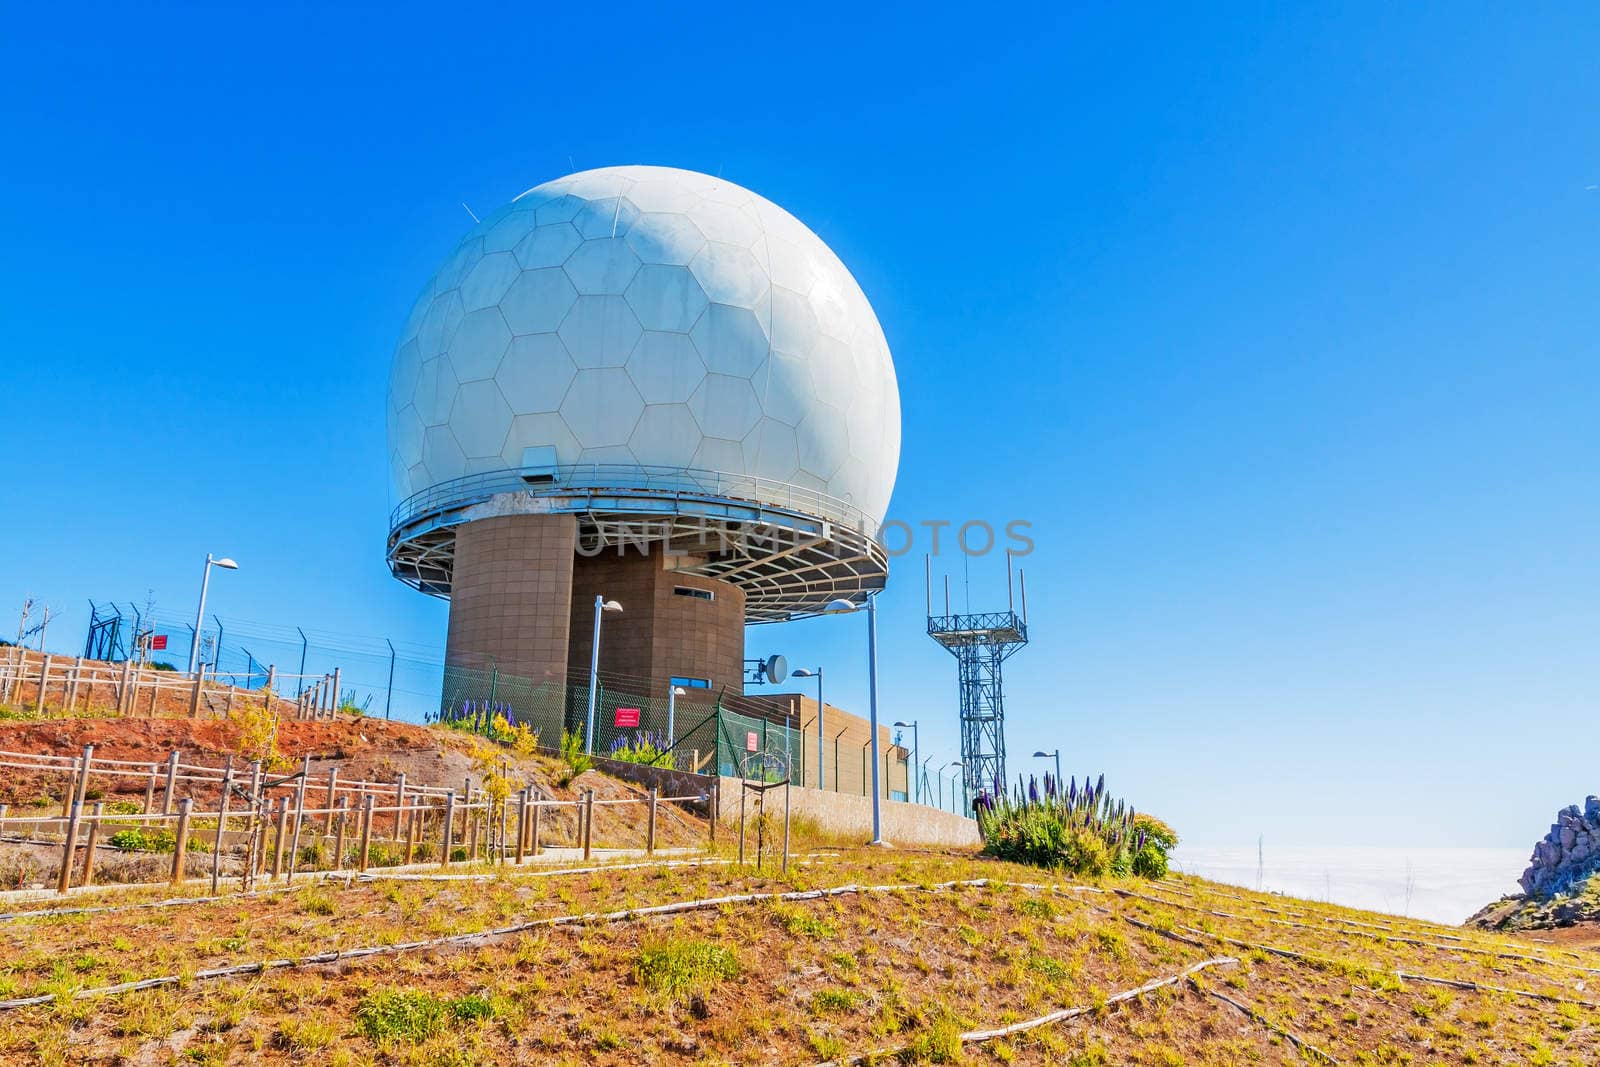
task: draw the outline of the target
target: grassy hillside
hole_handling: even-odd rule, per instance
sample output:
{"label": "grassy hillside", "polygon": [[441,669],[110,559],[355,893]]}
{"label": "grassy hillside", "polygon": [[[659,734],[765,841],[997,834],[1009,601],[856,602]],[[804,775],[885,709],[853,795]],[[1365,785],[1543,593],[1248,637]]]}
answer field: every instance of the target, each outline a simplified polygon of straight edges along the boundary
{"label": "grassy hillside", "polygon": [[[389,877],[354,884],[321,882],[247,898],[184,903],[145,889],[74,898],[70,906],[111,909],[52,915],[46,902],[0,920],[0,997],[39,1002],[0,1011],[0,1056],[9,1062],[394,1063],[812,1063],[863,1056],[910,1062],[1121,1064],[1361,1063],[1592,1064],[1600,1015],[1600,954],[1228,889],[1195,880],[1065,883],[1026,867],[960,855],[856,850],[813,854],[781,877],[728,863],[483,874],[479,878]],[[1057,1020],[1000,1037],[978,1034],[1054,1014]],[[157,988],[105,993],[106,986],[148,979],[165,980]]]}

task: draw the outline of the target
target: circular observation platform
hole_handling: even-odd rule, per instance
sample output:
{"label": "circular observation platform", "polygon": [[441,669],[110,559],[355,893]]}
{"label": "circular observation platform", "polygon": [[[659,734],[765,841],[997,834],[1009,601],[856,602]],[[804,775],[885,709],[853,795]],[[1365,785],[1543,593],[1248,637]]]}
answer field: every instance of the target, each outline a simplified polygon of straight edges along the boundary
{"label": "circular observation platform", "polygon": [[817,614],[834,599],[861,600],[887,583],[887,554],[878,539],[879,525],[848,502],[804,487],[755,477],[689,469],[630,465],[577,464],[475,474],[443,482],[406,499],[392,512],[386,556],[393,576],[425,593],[448,599],[451,593],[457,527],[478,519],[521,514],[571,514],[577,518],[577,552],[587,557],[630,550],[668,553],[671,570],[733,583],[745,593],[748,623],[777,622]]}

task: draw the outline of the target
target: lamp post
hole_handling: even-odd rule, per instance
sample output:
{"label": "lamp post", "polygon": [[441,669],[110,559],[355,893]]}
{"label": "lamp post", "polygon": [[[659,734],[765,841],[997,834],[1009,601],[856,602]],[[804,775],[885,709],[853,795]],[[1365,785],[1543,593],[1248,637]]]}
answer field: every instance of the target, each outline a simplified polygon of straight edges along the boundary
{"label": "lamp post", "polygon": [[818,692],[817,696],[818,708],[817,720],[818,738],[817,788],[821,791],[825,788],[823,739],[824,719],[823,688],[823,668],[819,666],[813,669],[802,668],[794,670],[790,676],[794,677],[817,678]]}
{"label": "lamp post", "polygon": [[[920,756],[920,749],[918,724],[915,719],[909,722],[897,721],[893,724],[896,728],[911,728],[913,732],[913,742],[912,765],[916,766]],[[920,785],[912,784],[911,789],[915,791],[915,802],[920,803]]]}
{"label": "lamp post", "polygon": [[[878,695],[876,633],[876,594],[868,594],[865,605],[867,617],[869,685],[869,721],[871,760],[873,833],[869,845],[881,846],[886,845],[881,832],[881,800],[879,784]],[[829,603],[824,610],[824,614],[845,614],[860,611],[862,607],[844,599],[838,599]]]}
{"label": "lamp post", "polygon": [[[941,784],[941,808],[942,806],[942,774],[944,770],[951,768],[963,768],[964,766],[962,762],[958,760],[945,765],[939,769],[938,773]],[[955,782],[952,780],[952,810],[955,814]]]}
{"label": "lamp post", "polygon": [[588,709],[585,742],[585,752],[592,755],[595,729],[598,676],[598,665],[601,631],[602,612],[622,612],[622,606],[616,600],[606,601],[602,595],[597,594],[595,598],[588,701]]}
{"label": "lamp post", "polygon": [[196,672],[199,649],[199,634],[203,625],[203,619],[208,588],[210,570],[214,566],[235,571],[239,566],[233,559],[225,557],[217,560],[209,552],[206,557],[199,600],[195,629],[197,635],[191,646],[191,653],[188,672],[192,675]]}
{"label": "lamp post", "polygon": [[686,691],[682,686],[670,685],[669,690],[669,700],[667,734],[668,749],[672,748],[675,743],[675,700],[678,695],[686,695]]}
{"label": "lamp post", "polygon": [[835,736],[833,740],[833,746],[835,758],[835,791],[838,792],[840,788],[839,783],[840,778],[839,771],[839,741],[843,734],[848,731],[848,726],[839,731]]}
{"label": "lamp post", "polygon": [[928,760],[922,762],[920,766],[919,779],[919,792],[921,786],[926,784],[926,777],[927,765],[934,757],[930,756]]}
{"label": "lamp post", "polygon": [[1034,758],[1053,758],[1055,769],[1055,781],[1057,790],[1060,790],[1060,780],[1061,776],[1060,761],[1060,751],[1059,748],[1051,752],[1047,752],[1042,750],[1032,753]]}

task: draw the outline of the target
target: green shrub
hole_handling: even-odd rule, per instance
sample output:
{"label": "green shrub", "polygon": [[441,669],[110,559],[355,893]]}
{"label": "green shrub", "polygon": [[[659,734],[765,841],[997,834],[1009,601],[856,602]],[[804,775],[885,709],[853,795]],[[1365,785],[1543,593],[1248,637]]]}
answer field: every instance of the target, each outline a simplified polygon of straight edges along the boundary
{"label": "green shrub", "polygon": [[[113,847],[128,851],[173,852],[176,846],[176,838],[173,831],[163,828],[136,828],[120,830],[111,836],[109,842]],[[195,843],[191,838],[190,847],[195,847]]]}
{"label": "green shrub", "polygon": [[444,1032],[456,1023],[469,1023],[492,1019],[495,1014],[494,1005],[487,999],[476,994],[450,1000],[445,1000],[423,990],[382,990],[367,995],[356,1008],[357,1031],[375,1041],[397,1041],[420,1042]]}
{"label": "green shrub", "polygon": [[1108,874],[1160,878],[1167,874],[1167,854],[1178,841],[1176,833],[1162,821],[1139,813],[1107,794],[1103,776],[1092,785],[1086,781],[1081,791],[1074,780],[1064,789],[1047,774],[1042,791],[1034,779],[1024,788],[1020,780],[1014,795],[981,796],[975,806],[986,852],[999,858],[1067,871],[1085,877],[1101,877]]}
{"label": "green shrub", "polygon": [[136,801],[121,800],[110,802],[106,808],[106,812],[111,815],[133,815],[142,813],[142,804]]}
{"label": "green shrub", "polygon": [[739,970],[737,960],[728,949],[705,940],[667,940],[642,948],[635,963],[635,978],[648,990],[673,998],[690,994],[705,994],[720,981],[735,977]]}
{"label": "green shrub", "polygon": [[558,778],[558,784],[564,788],[579,775],[591,769],[593,765],[592,757],[584,751],[583,735],[581,730],[564,730],[561,742],[560,754],[567,768]]}

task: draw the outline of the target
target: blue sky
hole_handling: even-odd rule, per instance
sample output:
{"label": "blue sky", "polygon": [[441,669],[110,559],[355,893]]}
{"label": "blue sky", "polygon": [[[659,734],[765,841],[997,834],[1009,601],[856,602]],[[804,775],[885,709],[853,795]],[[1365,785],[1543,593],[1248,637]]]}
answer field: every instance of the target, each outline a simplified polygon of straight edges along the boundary
{"label": "blue sky", "polygon": [[[1032,522],[1037,546],[1025,566],[1035,643],[1010,662],[1011,768],[1042,745],[1204,842],[1517,845],[1532,841],[1555,808],[1600,788],[1588,736],[1600,698],[1599,503],[1600,23],[1582,6],[1351,5],[1298,12],[1276,5],[1157,9],[970,8],[338,7],[285,8],[17,8],[4,39],[0,302],[6,349],[0,608],[9,616],[28,593],[61,609],[49,644],[80,647],[90,596],[190,612],[205,551],[236,555],[244,568],[217,581],[212,606],[225,617],[442,648],[445,608],[392,581],[381,561],[387,507],[383,406],[390,351],[417,288],[478,212],[570,169],[638,161],[718,172],[788,207],[836,249],[873,300],[897,360],[905,424],[895,518]],[[925,754],[956,755],[954,663],[922,634],[921,557],[901,559],[882,604],[884,713],[922,720]],[[863,708],[865,671],[860,621],[832,618],[750,631],[748,651],[828,664],[832,697]],[[1004,603],[1002,559],[938,559],[976,608]]]}

